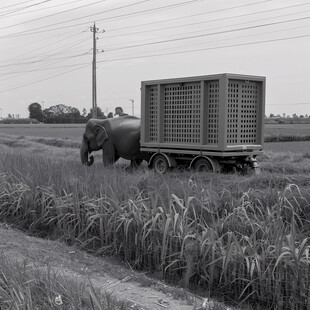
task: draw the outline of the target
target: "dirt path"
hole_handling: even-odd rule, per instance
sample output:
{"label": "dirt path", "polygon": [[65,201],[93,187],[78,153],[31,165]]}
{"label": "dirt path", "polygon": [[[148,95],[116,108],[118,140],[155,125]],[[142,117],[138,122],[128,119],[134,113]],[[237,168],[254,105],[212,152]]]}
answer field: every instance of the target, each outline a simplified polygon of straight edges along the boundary
{"label": "dirt path", "polygon": [[189,293],[181,289],[168,286],[161,282],[150,279],[140,273],[135,272],[119,264],[114,262],[109,258],[102,258],[93,256],[76,249],[55,241],[46,240],[26,235],[22,232],[0,223],[0,254],[12,260],[23,261],[26,259],[28,263],[33,263],[37,268],[49,266],[53,269],[64,274],[68,278],[80,279],[84,282],[89,277],[94,287],[98,289],[107,291],[112,293],[117,299],[129,301],[136,305],[138,309],[165,309],[188,310],[199,309],[202,304],[202,299],[196,298]]}

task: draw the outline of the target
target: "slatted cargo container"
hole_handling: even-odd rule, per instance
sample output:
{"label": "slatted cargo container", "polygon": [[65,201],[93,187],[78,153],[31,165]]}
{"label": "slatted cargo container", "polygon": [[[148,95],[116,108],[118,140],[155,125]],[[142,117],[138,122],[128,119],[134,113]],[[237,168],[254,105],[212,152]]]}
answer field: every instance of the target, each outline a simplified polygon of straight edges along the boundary
{"label": "slatted cargo container", "polygon": [[141,142],[142,149],[147,148],[161,148],[178,149],[223,152],[224,156],[233,151],[259,151],[263,149],[264,130],[265,77],[230,74],[220,74],[216,75],[149,81],[142,82],[142,90],[141,111],[142,115]]}

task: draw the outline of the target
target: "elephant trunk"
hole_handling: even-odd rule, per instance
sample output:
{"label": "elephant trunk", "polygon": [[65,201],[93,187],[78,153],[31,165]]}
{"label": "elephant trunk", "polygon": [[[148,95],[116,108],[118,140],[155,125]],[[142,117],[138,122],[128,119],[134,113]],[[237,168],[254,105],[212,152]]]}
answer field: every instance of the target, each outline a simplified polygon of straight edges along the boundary
{"label": "elephant trunk", "polygon": [[82,164],[87,166],[91,166],[93,164],[94,160],[93,156],[90,156],[88,160],[88,157],[89,151],[87,142],[83,138],[82,143],[80,149],[80,155]]}

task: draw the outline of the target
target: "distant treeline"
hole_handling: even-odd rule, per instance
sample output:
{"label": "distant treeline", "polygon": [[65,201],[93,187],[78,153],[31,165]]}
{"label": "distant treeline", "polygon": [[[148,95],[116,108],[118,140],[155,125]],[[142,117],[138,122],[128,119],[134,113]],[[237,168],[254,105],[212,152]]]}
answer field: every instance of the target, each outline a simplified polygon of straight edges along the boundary
{"label": "distant treeline", "polygon": [[19,119],[13,118],[8,118],[0,120],[0,124],[39,124],[39,121],[37,119],[29,118],[17,118]]}
{"label": "distant treeline", "polygon": [[[85,123],[91,118],[93,113],[92,108],[88,114],[86,110],[87,109],[83,109],[82,115],[77,108],[61,104],[50,107],[42,110],[42,106],[36,102],[28,105],[29,115],[29,119],[35,119],[39,122],[46,123]],[[98,118],[107,118],[98,106],[96,113]],[[12,119],[10,119],[10,120],[12,124]]]}
{"label": "distant treeline", "polygon": [[265,142],[285,142],[302,141],[310,141],[310,135],[285,135],[281,134],[277,135],[273,134],[275,135],[271,135],[265,136],[264,141]]}
{"label": "distant treeline", "polygon": [[300,118],[292,117],[284,118],[280,117],[282,118],[265,118],[265,124],[310,124],[310,119],[309,117],[305,118],[306,117]]}

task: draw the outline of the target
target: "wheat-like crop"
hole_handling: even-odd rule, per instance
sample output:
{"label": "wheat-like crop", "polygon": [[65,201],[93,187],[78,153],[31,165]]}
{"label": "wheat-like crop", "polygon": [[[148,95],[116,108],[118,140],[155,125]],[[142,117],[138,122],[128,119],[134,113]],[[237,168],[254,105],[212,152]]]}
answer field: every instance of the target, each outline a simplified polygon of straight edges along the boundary
{"label": "wheat-like crop", "polygon": [[82,248],[99,254],[118,255],[134,268],[147,271],[180,284],[205,291],[208,296],[220,295],[239,304],[248,303],[267,309],[310,309],[310,262],[309,258],[310,244],[308,239],[310,215],[309,209],[310,197],[306,180],[301,178],[300,185],[294,183],[295,175],[289,176],[264,173],[260,176],[244,177],[233,175],[204,175],[188,172],[159,176],[150,171],[142,170],[129,174],[118,168],[103,168],[100,163],[88,169],[78,166],[78,162],[71,158],[56,159],[40,154],[32,155],[12,153],[8,152],[0,164],[3,172],[0,176],[0,218],[12,222],[41,235],[52,235],[77,244]]}

